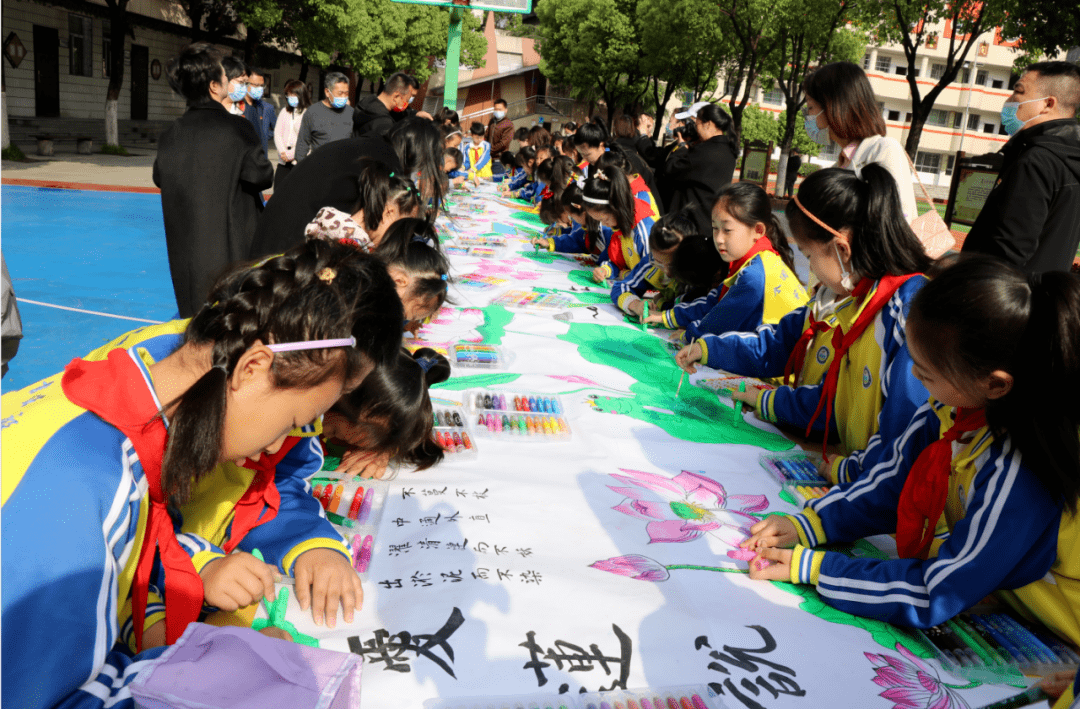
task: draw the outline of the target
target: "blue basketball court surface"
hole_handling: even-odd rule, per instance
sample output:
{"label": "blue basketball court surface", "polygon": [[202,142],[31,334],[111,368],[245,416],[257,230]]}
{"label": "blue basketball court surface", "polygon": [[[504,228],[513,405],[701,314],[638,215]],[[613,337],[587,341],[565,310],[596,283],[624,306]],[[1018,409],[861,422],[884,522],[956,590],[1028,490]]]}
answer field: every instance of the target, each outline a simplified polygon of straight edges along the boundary
{"label": "blue basketball court surface", "polygon": [[4,185],[0,190],[0,223],[3,252],[17,297],[25,335],[2,383],[3,392],[15,391],[63,369],[67,363],[123,333],[151,322],[167,321],[176,315],[176,305],[169,273],[160,196],[152,194],[45,188]]}

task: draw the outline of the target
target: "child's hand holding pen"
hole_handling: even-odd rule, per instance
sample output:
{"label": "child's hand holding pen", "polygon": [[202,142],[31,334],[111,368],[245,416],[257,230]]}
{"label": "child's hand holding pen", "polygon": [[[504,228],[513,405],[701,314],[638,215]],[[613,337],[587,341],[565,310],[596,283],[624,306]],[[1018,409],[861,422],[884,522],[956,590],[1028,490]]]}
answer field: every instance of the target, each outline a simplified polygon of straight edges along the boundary
{"label": "child's hand holding pen", "polygon": [[696,342],[682,348],[676,355],[675,359],[678,366],[685,371],[692,374],[697,372],[697,368],[696,364],[701,360],[702,352],[699,344]]}
{"label": "child's hand holding pen", "polygon": [[746,405],[751,409],[756,409],[759,392],[764,389],[761,387],[748,386],[743,390],[729,390],[733,400],[741,402]]}

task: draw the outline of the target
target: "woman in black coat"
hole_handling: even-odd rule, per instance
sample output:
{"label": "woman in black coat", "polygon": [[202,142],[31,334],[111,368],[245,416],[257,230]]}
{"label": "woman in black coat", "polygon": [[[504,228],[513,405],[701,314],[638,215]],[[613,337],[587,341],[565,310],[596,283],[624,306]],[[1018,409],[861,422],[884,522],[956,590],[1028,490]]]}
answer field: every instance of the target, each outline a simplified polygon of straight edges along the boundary
{"label": "woman in black coat", "polygon": [[692,117],[700,141],[691,147],[680,146],[673,151],[666,161],[664,177],[667,186],[671,193],[669,212],[675,212],[691,204],[698,205],[694,211],[695,219],[703,235],[711,235],[711,211],[716,195],[722,187],[730,183],[735,169],[738,146],[731,138],[732,120],[724,110],[713,104],[696,104],[685,114],[677,114],[676,118]]}
{"label": "woman in black coat", "polygon": [[185,48],[180,55],[169,62],[167,73],[172,88],[187,99],[189,109],[162,134],[153,171],[153,182],[160,188],[170,269],[180,317],[190,317],[200,309],[215,279],[233,262],[247,258],[258,215],[263,205],[261,191],[273,183],[273,169],[252,124],[243,117],[230,114],[221,103],[229,90],[219,51],[207,43],[195,43]]}

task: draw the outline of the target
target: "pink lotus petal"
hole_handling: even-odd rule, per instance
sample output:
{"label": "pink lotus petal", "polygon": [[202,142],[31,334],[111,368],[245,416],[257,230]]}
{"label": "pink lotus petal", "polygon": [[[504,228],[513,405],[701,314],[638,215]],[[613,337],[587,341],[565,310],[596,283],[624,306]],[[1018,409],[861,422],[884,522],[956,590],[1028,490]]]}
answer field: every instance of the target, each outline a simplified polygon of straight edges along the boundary
{"label": "pink lotus petal", "polygon": [[923,660],[912,653],[908,649],[898,642],[896,644],[896,648],[898,652],[913,663],[917,669],[928,673],[937,674],[934,670],[923,662]]}
{"label": "pink lotus petal", "polygon": [[920,671],[916,673],[916,678],[920,685],[929,693],[934,694],[940,690],[940,684],[936,677],[932,677],[924,672]]}
{"label": "pink lotus petal", "polygon": [[547,375],[551,378],[573,383],[583,384],[595,386],[601,386],[592,380],[578,375]]}
{"label": "pink lotus petal", "polygon": [[889,686],[903,686],[913,688],[915,685],[906,678],[905,674],[898,671],[888,666],[877,669],[878,677],[887,682]]}
{"label": "pink lotus petal", "polygon": [[759,512],[765,510],[768,506],[768,501],[766,495],[731,495],[727,497],[729,507],[736,508],[745,512]]}
{"label": "pink lotus petal", "polygon": [[879,654],[875,654],[864,652],[864,656],[872,663],[877,666],[879,662],[883,662],[883,661]]}
{"label": "pink lotus petal", "polygon": [[632,501],[631,505],[638,513],[645,515],[652,519],[663,520],[671,520],[673,514],[670,504],[663,502],[658,502],[640,499]]}
{"label": "pink lotus petal", "polygon": [[609,486],[606,487],[626,497],[633,499],[646,499],[646,494],[639,488]]}
{"label": "pink lotus petal", "polygon": [[950,709],[953,705],[953,699],[951,695],[947,693],[943,693],[934,703],[928,706],[927,709]]}
{"label": "pink lotus petal", "polygon": [[916,693],[912,690],[904,688],[895,687],[881,693],[880,696],[896,703],[896,709],[922,709]]}
{"label": "pink lotus petal", "polygon": [[897,670],[904,672],[910,671],[910,666],[905,663],[901,660],[890,655],[883,655],[883,656],[887,663]]}
{"label": "pink lotus petal", "polygon": [[628,475],[610,474],[615,478],[624,482],[636,485],[658,492],[665,490],[682,496],[684,490],[676,484],[672,482],[672,479],[659,475],[642,471],[638,471],[625,469],[619,469]]}
{"label": "pink lotus petal", "polygon": [[708,524],[696,524],[690,521],[680,519],[655,522],[650,522],[646,527],[651,543],[678,543],[690,541],[698,538],[710,529],[719,526],[714,523]]}
{"label": "pink lotus petal", "polygon": [[731,558],[742,561],[751,561],[756,557],[757,553],[755,551],[738,548],[726,552],[726,555]]}
{"label": "pink lotus petal", "polygon": [[688,501],[705,506],[714,507],[725,507],[726,492],[723,486],[710,478],[688,471],[683,471],[673,479],[683,490]]}
{"label": "pink lotus petal", "polygon": [[626,555],[596,562],[590,565],[593,568],[636,579],[655,582],[667,580],[669,573],[665,566],[654,560],[641,555]]}
{"label": "pink lotus petal", "polygon": [[653,519],[639,512],[633,508],[632,500],[624,500],[618,505],[613,507],[612,509],[632,517],[646,521],[651,521]]}

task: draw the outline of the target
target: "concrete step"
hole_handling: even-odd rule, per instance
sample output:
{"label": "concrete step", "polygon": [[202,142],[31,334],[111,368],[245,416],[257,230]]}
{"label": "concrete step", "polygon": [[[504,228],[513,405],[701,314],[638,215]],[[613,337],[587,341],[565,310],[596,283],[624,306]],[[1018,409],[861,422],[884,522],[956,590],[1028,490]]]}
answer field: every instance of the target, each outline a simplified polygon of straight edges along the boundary
{"label": "concrete step", "polygon": [[[41,118],[9,117],[9,128],[11,139],[18,144],[28,143],[33,144],[35,135],[52,134],[64,136],[75,135],[91,136],[98,145],[103,144],[105,139],[105,130],[104,119]],[[121,144],[132,144],[155,145],[160,135],[173,121],[147,121],[119,120],[118,129]]]}

